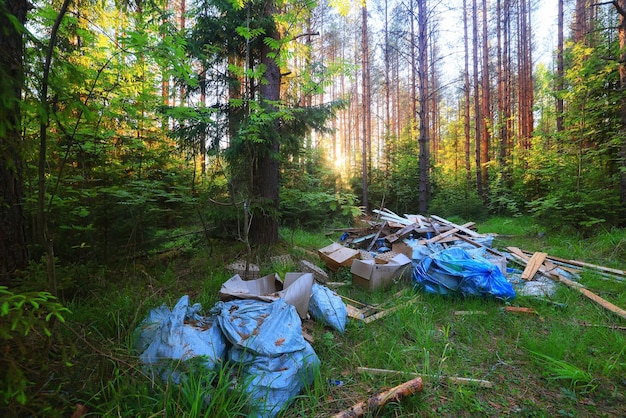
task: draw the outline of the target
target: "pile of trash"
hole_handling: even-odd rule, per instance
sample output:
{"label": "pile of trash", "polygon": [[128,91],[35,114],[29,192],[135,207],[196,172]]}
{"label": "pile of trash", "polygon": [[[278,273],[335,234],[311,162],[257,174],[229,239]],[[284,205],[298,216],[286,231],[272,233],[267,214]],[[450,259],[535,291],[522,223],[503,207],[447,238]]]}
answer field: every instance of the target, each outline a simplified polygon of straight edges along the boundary
{"label": "pile of trash", "polygon": [[[243,281],[238,275],[225,282],[220,292],[221,299],[203,316],[201,304],[190,305],[188,295],[182,296],[171,311],[164,305],[151,311],[138,328],[135,346],[142,362],[152,374],[164,380],[179,383],[186,377],[176,366],[176,361],[198,359],[205,372],[217,374],[229,365],[236,365],[237,375],[233,377],[247,396],[248,416],[273,417],[290,404],[305,386],[310,385],[319,369],[320,361],[311,344],[303,336],[301,318],[308,314],[341,332],[345,331],[347,316],[346,306],[338,295],[326,287],[315,283],[310,273],[290,273],[285,283],[275,274],[257,280]],[[210,403],[210,388],[206,399]]]}
{"label": "pile of trash", "polygon": [[[308,337],[302,330],[302,319],[312,318],[344,334],[348,316],[368,323],[392,312],[392,308],[371,315],[369,304],[361,309],[349,303],[324,284],[331,285],[326,271],[303,259],[299,265],[305,272],[286,274],[284,282],[276,273],[257,279],[259,269],[250,270],[248,265],[233,264],[234,270],[253,274],[246,281],[237,274],[223,284],[219,292],[220,300],[204,316],[200,304],[190,305],[188,296],[182,296],[171,311],[164,305],[151,311],[137,329],[136,347],[142,361],[150,372],[166,381],[180,382],[186,375],[174,366],[177,362],[197,359],[206,373],[217,373],[232,364],[238,375],[233,377],[246,395],[249,416],[272,417],[289,406],[302,389],[311,384],[319,371],[320,361]],[[555,265],[545,253],[536,253],[531,256],[516,248],[509,247],[510,253],[492,249],[493,236],[476,233],[473,222],[459,225],[437,216],[406,215],[400,216],[383,209],[376,220],[367,220],[363,228],[343,229],[340,241],[318,250],[318,256],[330,272],[345,268],[350,269],[353,285],[372,290],[386,287],[405,278],[416,288],[426,292],[444,295],[457,294],[511,301],[518,294],[541,297],[553,295],[556,280],[574,286],[572,269]],[[509,260],[526,266],[523,272],[507,266]]]}

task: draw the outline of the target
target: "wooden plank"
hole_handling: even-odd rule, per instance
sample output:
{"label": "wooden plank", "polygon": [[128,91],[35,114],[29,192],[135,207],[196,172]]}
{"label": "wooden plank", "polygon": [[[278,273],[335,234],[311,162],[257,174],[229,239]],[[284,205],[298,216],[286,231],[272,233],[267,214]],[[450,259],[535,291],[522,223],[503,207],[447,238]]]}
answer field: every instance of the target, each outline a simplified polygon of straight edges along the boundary
{"label": "wooden plank", "polygon": [[468,235],[474,237],[484,237],[484,235],[477,233],[477,232],[463,226],[459,225],[458,225],[443,218],[439,217],[435,215],[431,215],[431,218],[443,223],[454,227],[457,228]]}
{"label": "wooden plank", "polygon": [[561,263],[568,265],[582,268],[585,267],[589,268],[594,269],[608,273],[615,274],[619,276],[626,276],[626,270],[621,270],[593,264],[577,260],[566,259],[553,256],[548,256],[548,259]]}
{"label": "wooden plank", "polygon": [[521,276],[521,279],[526,280],[531,280],[542,265],[547,257],[547,253],[543,252],[535,252],[528,262]]}
{"label": "wooden plank", "polygon": [[[578,283],[568,279],[557,273],[548,271],[545,267],[540,267],[539,270],[547,276],[556,281],[563,283],[569,287],[577,290],[586,297],[608,310],[625,319],[626,319],[626,310],[623,309],[602,298],[594,293],[583,287]],[[529,257],[524,254],[517,247],[507,247],[511,253],[520,260],[525,263],[529,263]]]}
{"label": "wooden plank", "polygon": [[395,306],[393,307],[385,310],[372,315],[364,318],[363,320],[366,324],[372,322],[390,314],[394,312],[398,309],[399,306]]}
{"label": "wooden plank", "polygon": [[385,238],[388,242],[393,243],[402,237],[409,233],[417,230],[419,225],[415,224],[411,224],[405,226],[397,231],[393,234],[387,235]]}
{"label": "wooden plank", "polygon": [[383,222],[383,223],[378,231],[372,240],[370,244],[367,249],[367,251],[371,251],[371,250],[375,244],[376,241],[379,237],[384,228],[387,226],[387,221]]}
{"label": "wooden plank", "polygon": [[508,306],[504,307],[505,312],[519,313],[535,315],[539,315],[538,314],[533,308],[523,307]]}
{"label": "wooden plank", "polygon": [[450,383],[466,385],[469,384],[487,388],[491,388],[495,385],[491,382],[486,380],[448,376],[441,376],[429,374],[419,374],[411,372],[406,372],[393,370],[365,367],[357,367],[357,371],[361,373],[366,373],[382,375],[406,375],[416,377],[426,377],[439,379],[441,381],[446,381]]}
{"label": "wooden plank", "polygon": [[362,320],[363,320],[364,316],[363,312],[359,309],[350,304],[346,303],[347,311],[348,316],[355,319]]}

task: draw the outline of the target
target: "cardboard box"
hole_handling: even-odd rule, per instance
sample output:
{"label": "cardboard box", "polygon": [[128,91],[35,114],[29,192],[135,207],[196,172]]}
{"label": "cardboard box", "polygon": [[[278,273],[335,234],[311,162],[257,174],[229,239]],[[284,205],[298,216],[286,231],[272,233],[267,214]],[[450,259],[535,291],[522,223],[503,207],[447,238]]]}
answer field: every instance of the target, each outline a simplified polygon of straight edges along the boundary
{"label": "cardboard box", "polygon": [[411,247],[407,244],[404,242],[400,241],[392,244],[392,251],[396,253],[400,253],[405,255],[406,257],[411,258],[412,258],[413,252],[413,248]]}
{"label": "cardboard box", "polygon": [[403,254],[398,254],[386,264],[376,264],[374,260],[354,260],[351,267],[352,278],[353,284],[359,287],[371,290],[388,287],[392,284],[394,280],[405,274],[410,274],[412,267],[411,260]]}
{"label": "cardboard box", "polygon": [[244,299],[255,299],[270,302],[282,298],[289,304],[295,306],[298,313],[301,318],[306,318],[307,316],[313,281],[313,275],[310,273],[287,273],[283,283],[278,274],[274,273],[255,280],[244,280],[238,275],[233,276],[223,284],[220,290],[219,295],[221,300]]}
{"label": "cardboard box", "polygon": [[347,248],[337,243],[333,243],[333,244],[318,250],[319,257],[324,261],[327,267],[334,271],[338,271],[340,267],[351,267],[353,260],[359,257],[359,252],[353,249]]}

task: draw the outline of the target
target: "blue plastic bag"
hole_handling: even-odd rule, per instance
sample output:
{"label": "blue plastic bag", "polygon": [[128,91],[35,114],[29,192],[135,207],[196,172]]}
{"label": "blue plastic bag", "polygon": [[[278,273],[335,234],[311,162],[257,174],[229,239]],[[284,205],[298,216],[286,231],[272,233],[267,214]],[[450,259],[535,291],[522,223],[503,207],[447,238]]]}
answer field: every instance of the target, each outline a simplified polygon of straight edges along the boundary
{"label": "blue plastic bag", "polygon": [[234,363],[242,364],[242,388],[249,396],[248,404],[249,408],[248,417],[273,417],[290,405],[303,388],[313,383],[315,374],[319,370],[320,361],[311,345],[305,342],[305,348],[301,350],[287,353],[274,357],[257,355],[240,347],[234,346],[229,352],[229,360]]}
{"label": "blue plastic bag", "polygon": [[234,345],[260,355],[271,356],[279,356],[286,353],[302,350],[306,347],[304,338],[302,334],[302,324],[295,307],[286,303],[282,298],[270,303],[256,300],[249,299],[245,300],[235,300],[227,302],[218,302],[210,312],[219,312],[218,319],[221,329],[225,337]]}
{"label": "blue plastic bag", "polygon": [[179,381],[179,373],[173,373],[167,366],[161,367],[157,365],[164,360],[188,360],[199,356],[202,365],[208,370],[214,370],[218,363],[222,362],[226,354],[226,342],[214,317],[203,317],[198,314],[202,307],[198,303],[189,308],[189,297],[185,295],[179,299],[172,311],[163,306],[152,311],[139,327],[139,335],[136,346],[141,352],[140,359],[144,364],[155,365],[155,370],[160,372],[161,376],[165,379],[172,377],[175,381]]}
{"label": "blue plastic bag", "polygon": [[301,321],[295,307],[286,303],[282,298],[270,303],[254,300],[235,300],[228,302],[218,302],[211,312],[219,312],[219,322],[224,335],[233,345],[228,354],[229,361],[240,365],[243,379],[242,386],[250,396],[248,403],[251,409],[249,416],[272,417],[291,403],[303,387],[312,383],[315,372],[319,367],[320,361],[313,349],[302,336]]}
{"label": "blue plastic bag", "polygon": [[312,287],[312,292],[309,304],[309,312],[314,319],[319,320],[342,333],[345,331],[347,319],[347,307],[341,298],[337,294],[327,287],[314,283]]}
{"label": "blue plastic bag", "polygon": [[515,298],[516,294],[512,286],[497,266],[482,259],[473,259],[464,249],[453,247],[427,257],[420,262],[414,262],[413,279],[414,284],[430,293],[443,294],[459,293],[463,295],[484,296],[492,296],[499,299],[507,300]]}

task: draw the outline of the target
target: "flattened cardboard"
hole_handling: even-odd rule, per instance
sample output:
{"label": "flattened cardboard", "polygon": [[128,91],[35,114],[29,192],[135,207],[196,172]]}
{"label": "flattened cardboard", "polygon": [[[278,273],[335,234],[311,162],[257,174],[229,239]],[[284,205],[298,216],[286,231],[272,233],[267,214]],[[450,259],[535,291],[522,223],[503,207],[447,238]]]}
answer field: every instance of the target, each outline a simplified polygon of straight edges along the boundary
{"label": "flattened cardboard", "polygon": [[282,298],[289,304],[293,305],[301,318],[306,318],[308,309],[313,281],[313,275],[310,273],[287,273],[284,283],[276,273],[274,273],[255,280],[244,280],[238,275],[233,276],[223,284],[220,290],[219,295],[221,300],[244,299],[255,299],[270,302]]}
{"label": "flattened cardboard", "polygon": [[359,252],[355,250],[345,247],[337,243],[333,243],[333,244],[318,250],[319,257],[324,261],[327,267],[336,272],[341,266],[350,267],[354,259],[358,258]]}
{"label": "flattened cardboard", "polygon": [[351,267],[352,281],[356,286],[371,290],[388,287],[393,283],[393,280],[401,276],[406,270],[410,270],[410,266],[411,260],[403,254],[398,254],[386,264],[376,264],[374,260],[354,260]]}

